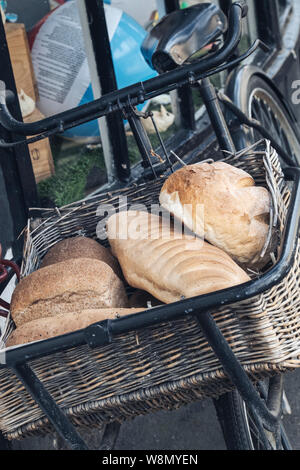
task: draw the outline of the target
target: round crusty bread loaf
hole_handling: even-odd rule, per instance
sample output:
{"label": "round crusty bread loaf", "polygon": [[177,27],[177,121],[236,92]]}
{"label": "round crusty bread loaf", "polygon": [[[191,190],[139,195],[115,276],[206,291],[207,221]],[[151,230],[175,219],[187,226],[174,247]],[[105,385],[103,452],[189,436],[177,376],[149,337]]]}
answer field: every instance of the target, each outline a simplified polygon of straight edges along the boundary
{"label": "round crusty bread loaf", "polygon": [[11,315],[17,327],[25,323],[36,319],[53,316],[82,309],[121,307],[127,307],[128,299],[122,282],[109,266],[101,261],[83,258],[69,260],[39,269],[21,280],[14,291],[11,303]]}
{"label": "round crusty bread loaf", "polygon": [[109,250],[96,241],[90,238],[80,236],[80,237],[67,238],[55,244],[47,253],[43,259],[40,267],[42,268],[54,264],[71,259],[82,258],[89,258],[102,261],[109,265],[118,276],[122,276],[121,270],[117,260],[112,255]]}
{"label": "round crusty bread loaf", "polygon": [[257,263],[267,238],[269,227],[270,197],[269,193],[265,188],[256,186],[252,177],[244,171],[223,162],[216,162],[212,164],[206,163],[186,166],[170,176],[163,186],[160,195],[160,204],[199,236],[203,237],[212,244],[225,251],[240,263]]}
{"label": "round crusty bread loaf", "polygon": [[63,314],[59,314],[54,317],[41,318],[24,324],[21,326],[16,328],[9,337],[5,347],[9,347],[24,344],[31,342],[43,340],[53,337],[65,334],[85,328],[94,323],[108,319],[116,319],[120,317],[133,314],[145,310],[142,308],[131,308],[127,309],[117,308],[112,308],[110,309],[103,309],[83,310],[79,312],[68,312]]}
{"label": "round crusty bread loaf", "polygon": [[167,220],[147,212],[129,211],[112,215],[107,221],[107,231],[113,254],[118,258],[125,278],[129,285],[138,289],[145,290],[164,303],[170,303],[179,301],[183,298],[189,298],[229,288],[250,281],[250,277],[223,251],[201,240],[194,235],[183,234],[181,230],[171,227]]}

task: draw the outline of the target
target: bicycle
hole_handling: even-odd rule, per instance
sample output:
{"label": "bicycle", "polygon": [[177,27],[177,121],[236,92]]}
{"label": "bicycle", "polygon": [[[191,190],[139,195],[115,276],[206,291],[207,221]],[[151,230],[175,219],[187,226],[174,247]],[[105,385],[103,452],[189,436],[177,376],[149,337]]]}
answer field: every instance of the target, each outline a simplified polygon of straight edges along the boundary
{"label": "bicycle", "polygon": [[[245,6],[239,2],[232,5],[227,30],[227,20],[217,7],[204,5],[173,13],[167,17],[151,31],[143,46],[144,57],[161,73],[158,77],[109,94],[89,104],[36,123],[28,124],[19,123],[11,115],[7,107],[6,96],[1,96],[0,113],[0,122],[2,126],[21,135],[33,136],[29,143],[98,117],[121,110],[131,127],[142,157],[142,163],[134,184],[141,184],[144,192],[150,188],[149,183],[154,182],[158,189],[159,175],[167,176],[172,169],[183,162],[175,155],[170,156],[159,135],[164,161],[155,161],[152,146],[142,125],[142,118],[153,117],[149,114],[138,113],[135,108],[137,104],[160,94],[187,84],[198,89],[202,97],[220,148],[224,158],[242,158],[242,149],[250,147],[262,137],[269,141],[278,154],[287,179],[293,181],[290,206],[280,259],[271,271],[247,285],[195,299],[187,299],[179,303],[157,309],[155,320],[140,314],[120,320],[105,321],[78,332],[45,341],[7,350],[5,368],[11,369],[48,418],[53,427],[73,449],[85,449],[86,445],[28,364],[31,361],[68,351],[72,348],[88,345],[92,350],[110,344],[114,336],[181,319],[184,310],[194,316],[209,344],[218,358],[235,389],[226,393],[226,385],[222,394],[214,400],[228,449],[290,449],[291,447],[281,422],[283,391],[283,376],[278,373],[267,382],[257,381],[254,386],[213,319],[212,313],[216,307],[230,305],[250,299],[269,290],[285,278],[293,265],[299,226],[300,139],[291,118],[270,87],[260,78],[253,74],[247,86],[246,107],[230,98],[230,85],[224,94],[216,92],[208,77],[236,65],[251,54],[259,47],[266,48],[259,40],[242,56],[232,58],[241,38],[241,20],[248,13]],[[113,423],[108,425],[104,440],[106,448],[112,448],[119,426]],[[24,425],[11,434],[10,438],[34,428],[35,424]],[[184,47],[179,48],[175,38],[181,37],[179,33],[188,37],[183,43]],[[219,47],[218,40],[227,31],[223,45]],[[201,52],[212,44],[211,50],[201,58]],[[13,146],[21,143],[8,143],[1,141],[0,146]],[[267,118],[272,124],[270,133],[266,128]],[[40,417],[39,425],[47,428],[45,420]],[[48,214],[43,220],[46,225],[53,215]],[[190,62],[190,58],[198,54],[200,58]],[[250,131],[246,132],[241,125],[249,127]],[[188,25],[190,29],[188,35],[184,29]],[[229,127],[225,120],[233,121]],[[58,217],[65,217],[63,210]],[[212,30],[211,24],[218,25]],[[227,110],[225,115],[221,105]],[[81,224],[79,217],[76,225]]]}

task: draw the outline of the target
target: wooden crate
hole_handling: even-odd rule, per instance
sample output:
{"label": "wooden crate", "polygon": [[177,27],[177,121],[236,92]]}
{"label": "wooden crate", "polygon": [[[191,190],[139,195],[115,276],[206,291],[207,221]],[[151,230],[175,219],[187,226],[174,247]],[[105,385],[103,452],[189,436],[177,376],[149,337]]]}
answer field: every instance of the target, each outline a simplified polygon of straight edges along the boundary
{"label": "wooden crate", "polygon": [[6,36],[14,74],[18,93],[23,89],[26,94],[32,98],[36,102],[38,97],[37,88],[31,57],[31,55],[26,32],[24,24],[18,23],[6,23],[5,28]]}
{"label": "wooden crate", "polygon": [[[50,144],[48,138],[34,143],[29,144],[29,149],[35,177],[37,183],[53,175],[55,171],[53,159]],[[28,123],[43,119],[44,117],[42,113],[37,109],[29,117],[24,118],[24,122]]]}
{"label": "wooden crate", "polygon": [[[7,41],[18,93],[22,90],[36,102],[38,97],[37,88],[26,31],[24,25],[20,23],[11,24],[7,23],[5,27]],[[43,140],[29,145],[30,154],[36,181],[39,182],[53,175],[54,173],[54,164],[50,144],[48,139]],[[37,108],[30,116],[24,118],[24,122],[32,122],[45,118]]]}

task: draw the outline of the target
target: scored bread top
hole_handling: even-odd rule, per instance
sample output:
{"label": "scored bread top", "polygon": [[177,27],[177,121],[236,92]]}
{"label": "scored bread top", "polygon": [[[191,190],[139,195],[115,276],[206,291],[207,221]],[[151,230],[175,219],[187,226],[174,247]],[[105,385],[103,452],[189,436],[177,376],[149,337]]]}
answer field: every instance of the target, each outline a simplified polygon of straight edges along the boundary
{"label": "scored bread top", "polygon": [[250,281],[249,277],[228,255],[219,249],[190,234],[182,234],[181,230],[170,226],[168,222],[160,217],[145,212],[127,211],[111,216],[107,223],[107,231],[113,254],[117,257],[122,268],[123,273],[127,281],[132,286],[147,291],[162,302],[169,303],[175,302],[185,298],[192,297],[227,288]]}
{"label": "scored bread top", "polygon": [[222,162],[216,162],[212,164],[206,163],[186,166],[170,176],[163,186],[160,195],[160,204],[193,231],[214,245],[225,251],[240,263],[256,263],[266,241],[269,229],[270,197],[268,190],[262,187],[255,186],[253,178],[247,173],[240,169]]}

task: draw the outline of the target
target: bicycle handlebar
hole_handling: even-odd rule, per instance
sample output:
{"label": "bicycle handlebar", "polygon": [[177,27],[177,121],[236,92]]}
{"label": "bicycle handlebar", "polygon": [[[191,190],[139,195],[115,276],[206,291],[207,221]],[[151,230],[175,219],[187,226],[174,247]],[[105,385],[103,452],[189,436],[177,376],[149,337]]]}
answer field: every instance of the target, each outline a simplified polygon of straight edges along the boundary
{"label": "bicycle handlebar", "polygon": [[[136,105],[161,94],[163,88],[164,92],[173,90],[189,82],[191,85],[201,78],[203,73],[211,72],[231,57],[239,44],[242,32],[241,22],[245,12],[242,2],[238,2],[233,4],[230,11],[227,37],[222,48],[218,51],[210,56],[195,63],[184,65],[174,70],[162,74],[156,77],[107,94],[100,98],[89,103],[85,104],[64,112],[33,123],[24,123],[17,120],[11,115],[7,105],[7,92],[5,91],[0,93],[0,123],[7,131],[24,136],[34,136],[52,131],[59,133],[63,132],[66,128],[70,128],[98,118],[127,107],[130,105]],[[244,56],[240,58],[243,60]]]}

